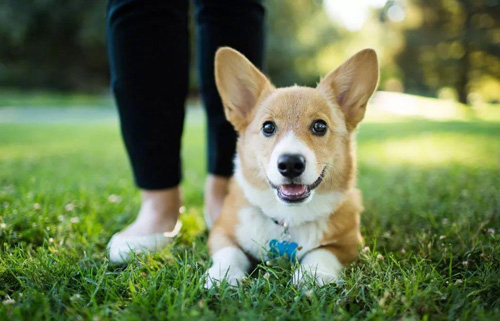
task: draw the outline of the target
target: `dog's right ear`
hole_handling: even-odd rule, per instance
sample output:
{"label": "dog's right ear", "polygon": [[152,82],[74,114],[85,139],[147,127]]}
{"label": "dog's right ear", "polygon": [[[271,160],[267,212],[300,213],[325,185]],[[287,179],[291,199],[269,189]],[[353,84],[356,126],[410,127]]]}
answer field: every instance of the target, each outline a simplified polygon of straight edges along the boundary
{"label": "dog's right ear", "polygon": [[215,59],[215,78],[217,87],[223,103],[226,117],[238,132],[245,127],[249,122],[249,116],[259,100],[262,94],[267,90],[274,88],[267,78],[245,57],[237,51],[228,47],[222,47],[216,52]]}

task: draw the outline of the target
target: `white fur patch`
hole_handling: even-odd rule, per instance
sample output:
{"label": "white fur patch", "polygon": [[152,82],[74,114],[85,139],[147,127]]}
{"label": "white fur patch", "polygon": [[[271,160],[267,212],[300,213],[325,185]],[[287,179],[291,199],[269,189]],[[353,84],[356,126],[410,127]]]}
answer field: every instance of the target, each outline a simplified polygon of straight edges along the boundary
{"label": "white fur patch", "polygon": [[263,190],[257,188],[251,185],[245,178],[241,169],[239,158],[237,155],[235,162],[235,179],[242,189],[245,196],[251,204],[262,210],[265,215],[276,220],[285,222],[291,227],[300,225],[309,222],[315,222],[322,218],[327,218],[345,198],[344,194],[340,192],[318,193],[315,191],[311,191],[311,195],[308,200],[302,203],[290,204],[282,202],[277,196],[277,191],[269,187]]}
{"label": "white fur patch", "polygon": [[239,219],[239,223],[236,228],[235,235],[239,244],[244,251],[258,260],[266,260],[269,249],[269,242],[274,239],[280,241],[286,238],[287,241],[296,243],[303,248],[297,251],[296,255],[299,260],[308,252],[320,246],[320,241],[322,240],[327,227],[326,217],[313,222],[307,222],[297,226],[291,226],[288,230],[288,239],[284,233],[284,227],[275,223],[260,210],[254,206],[241,209],[238,213]]}
{"label": "white fur patch", "polygon": [[280,140],[273,150],[269,162],[266,166],[266,173],[269,180],[276,186],[284,184],[285,182],[284,178],[278,169],[278,160],[281,155],[288,154],[295,154],[302,155],[306,161],[305,171],[299,177],[302,183],[303,184],[310,185],[315,182],[320,174],[320,172],[317,172],[316,159],[314,152],[309,147],[296,137],[292,130],[287,135]]}
{"label": "white fur patch", "polygon": [[244,250],[246,252],[258,260],[263,260],[267,259],[267,254],[269,241],[273,239],[281,239],[283,231],[283,228],[264,215],[262,213],[257,207],[248,207],[239,210],[238,214],[239,218],[239,223],[236,227],[235,234],[239,244]]}
{"label": "white fur patch", "polygon": [[315,249],[305,255],[300,264],[300,268],[295,273],[293,279],[293,283],[297,285],[303,285],[307,280],[307,278],[312,278],[314,282],[320,286],[338,281],[340,273],[342,269],[342,265],[334,254],[325,249]]}
{"label": "white fur patch", "polygon": [[227,283],[231,285],[236,285],[243,278],[250,267],[250,263],[248,259],[239,247],[226,247],[221,249],[212,255],[213,262],[212,267],[208,270],[206,279],[205,288],[210,288],[224,279],[226,279]]}

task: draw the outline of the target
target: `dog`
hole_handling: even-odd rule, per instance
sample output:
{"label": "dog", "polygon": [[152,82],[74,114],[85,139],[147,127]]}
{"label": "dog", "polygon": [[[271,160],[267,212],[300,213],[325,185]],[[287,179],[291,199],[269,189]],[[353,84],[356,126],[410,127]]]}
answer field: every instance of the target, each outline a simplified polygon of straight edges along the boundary
{"label": "dog", "polygon": [[205,286],[209,289],[224,279],[231,285],[237,285],[256,260],[266,260],[271,256],[285,256],[301,265],[292,276],[293,284],[302,285],[308,277],[320,286],[338,281],[342,267],[356,259],[363,240],[360,231],[360,214],[363,210],[361,193],[356,187],[356,168],[355,145],[356,127],[364,117],[367,104],[378,84],[379,72],[377,56],[374,50],[367,49],[360,51],[324,77],[315,88],[297,86],[277,88],[246,58],[234,49],[223,47],[216,52],[215,63],[216,85],[222,100],[226,117],[238,133],[237,150],[235,158],[235,171],[219,216],[210,232],[208,244],[213,263],[207,274]]}

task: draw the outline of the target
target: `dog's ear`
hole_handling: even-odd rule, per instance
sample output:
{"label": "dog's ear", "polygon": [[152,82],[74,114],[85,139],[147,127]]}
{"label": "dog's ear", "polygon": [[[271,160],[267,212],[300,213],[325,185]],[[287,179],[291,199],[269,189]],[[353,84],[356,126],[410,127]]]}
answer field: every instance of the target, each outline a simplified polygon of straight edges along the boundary
{"label": "dog's ear", "polygon": [[234,126],[237,131],[243,129],[249,122],[248,116],[257,103],[260,97],[265,91],[274,88],[269,81],[249,60],[237,51],[228,47],[222,47],[216,52],[215,61],[215,76],[217,88],[223,103],[226,117],[230,123]]}
{"label": "dog's ear", "polygon": [[377,56],[373,49],[366,49],[357,53],[333,71],[326,75],[320,82],[316,88],[321,91],[331,100],[339,106],[344,114],[348,130],[354,129],[363,118],[365,113],[367,102],[374,92],[377,86],[379,77],[379,70]]}

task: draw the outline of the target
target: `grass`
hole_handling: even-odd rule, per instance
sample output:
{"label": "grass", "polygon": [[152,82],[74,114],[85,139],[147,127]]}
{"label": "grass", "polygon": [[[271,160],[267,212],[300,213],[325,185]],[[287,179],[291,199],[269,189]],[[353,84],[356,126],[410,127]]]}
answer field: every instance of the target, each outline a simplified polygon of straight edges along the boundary
{"label": "grass", "polygon": [[0,107],[48,107],[46,106],[62,108],[79,106],[94,107],[109,107],[113,106],[113,101],[110,95],[106,93],[101,95],[90,94],[72,93],[43,91],[34,91],[0,88]]}
{"label": "grass", "polygon": [[299,290],[289,283],[293,267],[279,260],[270,266],[260,264],[249,279],[236,289],[226,286],[210,290],[202,289],[203,275],[211,263],[206,248],[207,235],[201,218],[204,174],[204,128],[201,119],[189,119],[185,132],[183,149],[185,210],[182,216],[185,228],[182,235],[172,246],[157,254],[141,256],[127,266],[112,266],[106,256],[105,247],[111,235],[132,221],[139,205],[117,126],[112,124],[72,124],[44,125],[0,124],[0,300],[0,320],[33,320],[66,319],[73,320],[222,319],[307,320],[311,319],[428,320],[498,320],[500,316],[500,192],[500,121],[429,121],[421,118],[394,117],[385,122],[368,120],[360,127],[358,148],[359,186],[363,190],[366,209],[362,216],[362,230],[367,247],[356,263],[346,269],[341,284]]}

